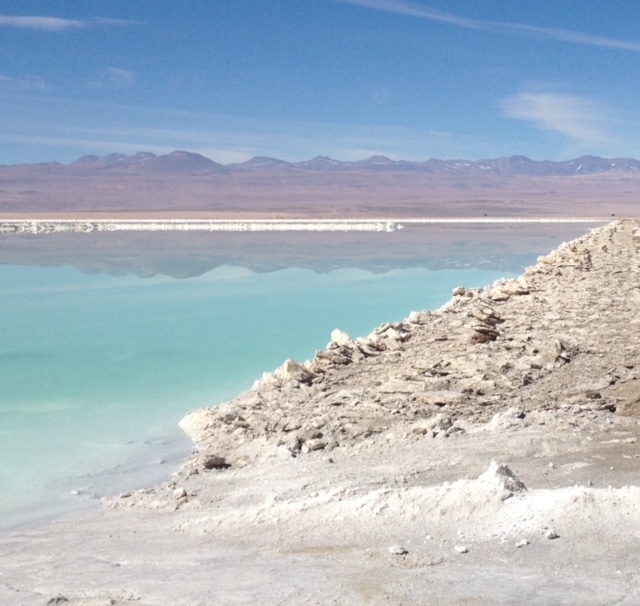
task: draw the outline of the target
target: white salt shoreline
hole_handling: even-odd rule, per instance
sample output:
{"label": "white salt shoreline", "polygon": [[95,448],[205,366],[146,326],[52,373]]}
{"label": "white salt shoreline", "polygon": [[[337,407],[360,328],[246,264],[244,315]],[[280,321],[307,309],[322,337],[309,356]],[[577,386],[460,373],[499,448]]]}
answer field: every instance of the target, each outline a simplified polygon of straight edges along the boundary
{"label": "white salt shoreline", "polygon": [[248,219],[244,220],[228,219],[57,219],[10,219],[0,220],[0,233],[24,233],[33,234],[66,232],[79,233],[125,231],[193,231],[224,232],[306,231],[321,232],[331,231],[340,232],[362,231],[369,232],[392,232],[403,228],[403,224],[523,224],[589,223],[608,222],[610,218],[556,217],[438,217],[440,218],[378,219],[331,219],[319,220],[297,219]]}
{"label": "white salt shoreline", "polygon": [[34,220],[21,219],[0,221],[0,233],[45,233],[68,232],[81,233],[123,231],[179,231],[240,232],[285,231],[343,231],[391,232],[401,228],[396,222],[373,220],[369,221],[337,220],[310,221],[306,220],[208,220],[173,219],[165,220],[149,219],[131,220],[109,219],[40,219]]}

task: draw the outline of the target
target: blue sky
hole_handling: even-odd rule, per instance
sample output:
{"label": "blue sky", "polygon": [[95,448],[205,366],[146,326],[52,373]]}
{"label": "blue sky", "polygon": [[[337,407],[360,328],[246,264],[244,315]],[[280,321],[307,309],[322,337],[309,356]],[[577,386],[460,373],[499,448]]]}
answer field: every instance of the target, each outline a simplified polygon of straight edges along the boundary
{"label": "blue sky", "polygon": [[109,0],[4,0],[0,5],[0,164],[48,161],[69,162],[84,154],[131,153],[141,150],[163,153],[176,149],[194,150],[222,163],[242,161],[259,154],[294,161],[324,155],[347,161],[382,153],[396,159],[458,158],[481,159],[522,153],[536,159],[568,159],[582,154],[640,157],[640,3],[635,0],[366,0]]}

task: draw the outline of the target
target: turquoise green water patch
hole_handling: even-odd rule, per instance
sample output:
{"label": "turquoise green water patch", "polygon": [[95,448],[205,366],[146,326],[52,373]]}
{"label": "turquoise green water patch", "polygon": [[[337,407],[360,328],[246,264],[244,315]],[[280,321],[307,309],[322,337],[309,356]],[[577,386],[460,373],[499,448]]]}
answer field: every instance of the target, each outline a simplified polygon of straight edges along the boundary
{"label": "turquoise green water patch", "polygon": [[[179,441],[178,420],[192,408],[220,403],[247,388],[266,371],[271,371],[289,357],[303,361],[327,345],[331,331],[337,327],[355,336],[366,335],[382,322],[403,320],[412,310],[439,308],[457,285],[482,286],[502,276],[495,271],[395,269],[383,274],[344,268],[321,274],[295,267],[264,274],[225,265],[199,277],[180,280],[163,276],[148,278],[82,273],[74,269],[0,266],[2,332],[0,336],[0,446],[2,450],[0,513],[9,521],[12,512],[41,505],[66,502],[70,490],[95,491],[96,474],[156,459],[169,442],[179,443],[185,456],[190,444]],[[114,473],[106,488],[119,490],[118,473]]]}

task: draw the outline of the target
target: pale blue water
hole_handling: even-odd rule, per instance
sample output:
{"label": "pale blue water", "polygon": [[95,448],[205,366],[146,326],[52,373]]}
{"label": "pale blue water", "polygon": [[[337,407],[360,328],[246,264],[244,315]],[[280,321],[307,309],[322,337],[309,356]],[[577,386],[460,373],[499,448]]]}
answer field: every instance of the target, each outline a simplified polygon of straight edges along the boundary
{"label": "pale blue water", "polygon": [[[504,275],[504,271],[398,269],[382,274],[347,268],[319,274],[307,269],[291,268],[263,274],[225,265],[198,277],[179,280],[163,276],[148,278],[83,273],[70,267],[54,268],[0,266],[2,330],[0,334],[0,453],[0,526],[88,502],[89,496],[71,496],[71,490],[100,494],[118,491],[142,481],[155,481],[168,475],[191,449],[176,424],[191,408],[219,403],[247,388],[265,371],[271,371],[289,357],[302,361],[326,346],[332,329],[339,328],[355,336],[364,335],[383,322],[403,320],[412,310],[436,308],[445,303],[455,285],[482,286]],[[162,465],[158,458],[170,458]]]}

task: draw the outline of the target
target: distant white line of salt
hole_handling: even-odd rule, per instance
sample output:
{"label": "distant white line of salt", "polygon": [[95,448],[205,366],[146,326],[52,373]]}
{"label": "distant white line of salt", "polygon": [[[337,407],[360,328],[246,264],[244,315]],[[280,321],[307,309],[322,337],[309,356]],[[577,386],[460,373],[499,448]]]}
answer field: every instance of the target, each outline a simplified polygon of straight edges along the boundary
{"label": "distant white line of salt", "polygon": [[563,223],[592,223],[609,222],[613,218],[593,217],[589,218],[581,217],[438,217],[433,218],[379,219],[360,220],[348,219],[307,220],[303,219],[268,219],[264,220],[252,219],[241,220],[227,219],[97,219],[22,219],[0,220],[0,233],[22,233],[37,234],[66,232],[81,233],[123,231],[199,231],[220,232],[312,231],[322,232],[326,231],[343,232],[355,231],[378,232],[391,232],[402,228],[404,224],[513,224],[536,223],[544,224]]}
{"label": "distant white line of salt", "polygon": [[32,234],[66,232],[83,233],[111,231],[206,231],[245,232],[268,231],[352,231],[389,232],[402,228],[398,223],[391,221],[369,220],[356,221],[332,220],[319,221],[289,220],[249,220],[243,221],[221,220],[109,220],[37,219],[39,220],[6,220],[0,222],[0,233],[28,233]]}

